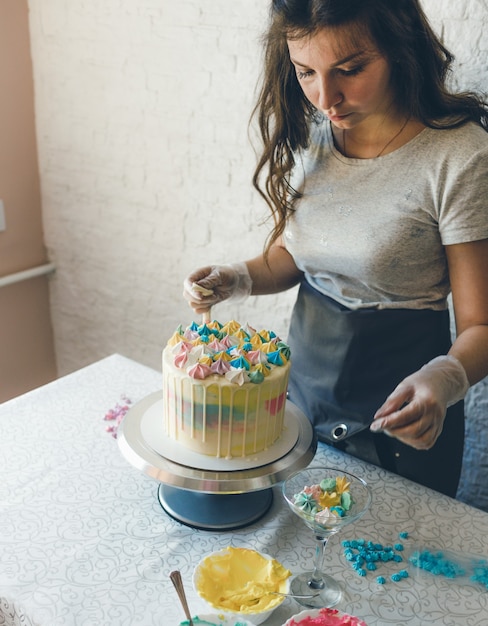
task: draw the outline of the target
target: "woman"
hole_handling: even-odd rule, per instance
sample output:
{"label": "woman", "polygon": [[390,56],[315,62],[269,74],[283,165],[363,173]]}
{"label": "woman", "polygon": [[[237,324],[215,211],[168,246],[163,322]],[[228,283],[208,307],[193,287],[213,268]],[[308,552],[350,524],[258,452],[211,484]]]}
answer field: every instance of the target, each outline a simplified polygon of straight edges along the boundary
{"label": "woman", "polygon": [[[450,94],[445,83],[453,58],[438,40],[416,0],[273,0],[266,45],[264,82],[256,109],[264,146],[253,181],[270,206],[275,224],[263,255],[241,264],[204,267],[186,278],[184,294],[197,313],[226,298],[279,292],[301,283],[288,338],[292,353],[290,398],[310,418],[320,439],[359,457],[454,497],[461,469],[464,433],[463,399],[468,387],[488,374],[488,134],[488,105],[475,94]],[[457,337],[451,346],[447,297],[452,291]]]}

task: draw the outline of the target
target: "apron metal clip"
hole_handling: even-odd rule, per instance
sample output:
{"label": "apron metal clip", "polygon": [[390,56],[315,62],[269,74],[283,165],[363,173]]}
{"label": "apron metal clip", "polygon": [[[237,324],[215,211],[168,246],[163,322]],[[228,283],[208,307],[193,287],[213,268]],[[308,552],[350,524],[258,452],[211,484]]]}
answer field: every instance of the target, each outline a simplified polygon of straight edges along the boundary
{"label": "apron metal clip", "polygon": [[331,431],[332,440],[339,441],[346,437],[348,431],[348,427],[346,424],[342,423],[333,427]]}

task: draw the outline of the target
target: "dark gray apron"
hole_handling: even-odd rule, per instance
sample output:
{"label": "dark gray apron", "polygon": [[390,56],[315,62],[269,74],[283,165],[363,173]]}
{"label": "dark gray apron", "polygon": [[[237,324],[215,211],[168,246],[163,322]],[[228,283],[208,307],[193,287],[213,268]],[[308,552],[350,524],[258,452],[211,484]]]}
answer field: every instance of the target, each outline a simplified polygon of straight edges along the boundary
{"label": "dark gray apron", "polygon": [[451,345],[449,311],[393,309],[368,309],[350,310],[318,292],[303,280],[292,315],[288,341],[291,351],[292,365],[289,388],[289,397],[310,419],[320,440],[338,447],[349,453],[384,467],[450,495],[455,495],[461,468],[464,437],[464,413],[462,401],[449,410],[445,421],[443,433],[431,451],[418,451],[385,434],[373,434],[368,430],[374,414],[400,381],[436,356],[447,353]]}

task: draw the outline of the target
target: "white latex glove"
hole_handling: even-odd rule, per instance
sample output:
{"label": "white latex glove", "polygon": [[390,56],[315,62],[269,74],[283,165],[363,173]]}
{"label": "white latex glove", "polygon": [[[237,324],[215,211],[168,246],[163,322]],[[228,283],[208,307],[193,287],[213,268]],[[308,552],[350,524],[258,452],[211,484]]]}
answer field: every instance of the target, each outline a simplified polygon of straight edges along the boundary
{"label": "white latex glove", "polygon": [[382,431],[417,449],[429,449],[434,445],[442,430],[447,408],[463,399],[469,387],[469,383],[464,369],[458,359],[450,355],[435,357],[420,369],[404,379],[396,388],[376,413],[370,428],[373,432]]}
{"label": "white latex glove", "polygon": [[230,300],[234,302],[242,301],[250,295],[252,290],[252,280],[245,262],[233,264],[208,266],[201,268],[191,273],[184,281],[184,289],[183,296],[189,303],[196,313],[205,313],[214,305],[225,300]]}

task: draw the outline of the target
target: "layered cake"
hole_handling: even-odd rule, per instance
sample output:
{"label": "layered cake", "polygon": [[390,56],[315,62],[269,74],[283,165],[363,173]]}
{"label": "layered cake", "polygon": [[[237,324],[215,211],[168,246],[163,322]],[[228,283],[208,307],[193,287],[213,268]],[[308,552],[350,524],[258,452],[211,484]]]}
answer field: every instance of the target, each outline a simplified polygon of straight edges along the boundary
{"label": "layered cake", "polygon": [[224,325],[215,320],[199,325],[194,323],[186,328],[180,326],[164,347],[162,359],[164,411],[164,433],[170,439],[197,453],[226,459],[253,455],[269,448],[282,435],[290,365],[290,349],[273,331],[263,330],[259,331],[232,321]]}

